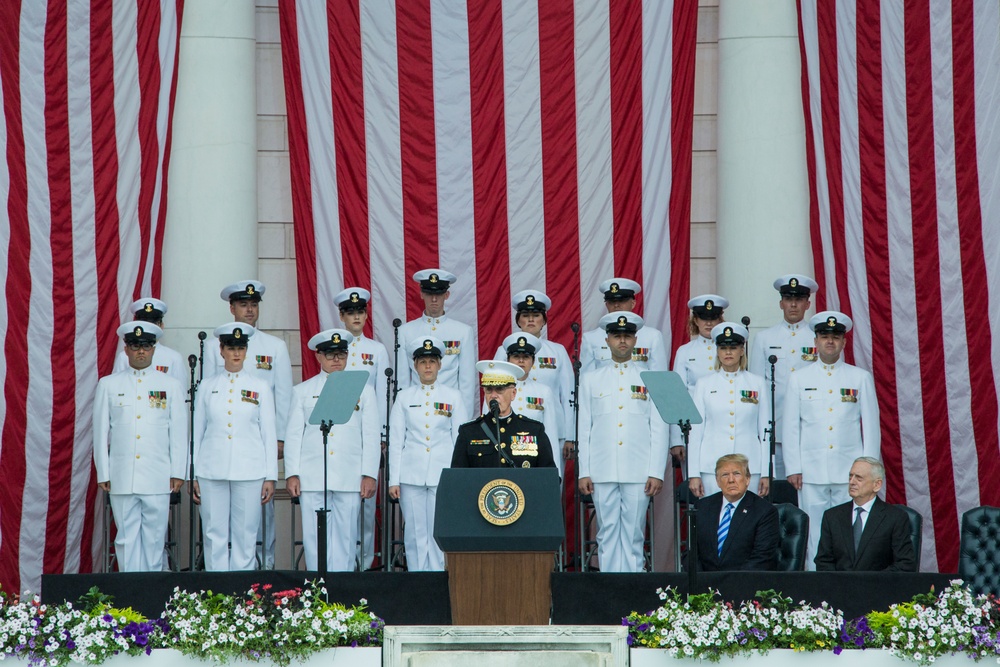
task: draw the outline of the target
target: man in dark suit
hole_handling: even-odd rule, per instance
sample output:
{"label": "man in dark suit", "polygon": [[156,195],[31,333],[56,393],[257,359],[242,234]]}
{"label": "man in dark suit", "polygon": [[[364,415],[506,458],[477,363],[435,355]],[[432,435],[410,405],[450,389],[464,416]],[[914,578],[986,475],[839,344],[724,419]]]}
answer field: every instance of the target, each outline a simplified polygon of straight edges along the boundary
{"label": "man in dark suit", "polygon": [[777,553],[779,541],[779,528],[777,512],[772,504],[748,490],[751,479],[748,458],[742,454],[726,454],[717,461],[715,473],[721,492],[702,498],[698,501],[698,559],[700,569],[704,571],[737,570],[775,570],[777,566]]}
{"label": "man in dark suit", "polygon": [[860,457],[854,461],[849,478],[849,493],[853,500],[827,510],[823,515],[820,540],[815,561],[817,571],[872,571],[887,570],[912,572],[917,569],[907,514],[899,507],[885,503],[876,496],[884,482],[884,467],[876,458]]}

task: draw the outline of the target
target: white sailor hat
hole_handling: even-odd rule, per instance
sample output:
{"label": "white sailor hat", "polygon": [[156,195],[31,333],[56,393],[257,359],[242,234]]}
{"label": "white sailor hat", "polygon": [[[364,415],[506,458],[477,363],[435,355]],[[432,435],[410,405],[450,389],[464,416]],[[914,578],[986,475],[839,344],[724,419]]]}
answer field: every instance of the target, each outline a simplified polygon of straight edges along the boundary
{"label": "white sailor hat", "polygon": [[743,345],[748,339],[749,333],[746,327],[741,324],[726,321],[715,326],[711,331],[711,337],[719,346],[726,345]]}
{"label": "white sailor hat", "polygon": [[708,320],[719,319],[723,318],[723,310],[729,306],[728,300],[721,296],[713,294],[704,294],[691,298],[687,305],[699,318]]}
{"label": "white sailor hat", "polygon": [[223,300],[231,302],[241,300],[249,300],[260,301],[265,290],[265,285],[261,282],[254,280],[242,280],[227,286],[221,291],[220,296]]}
{"label": "white sailor hat", "polygon": [[213,332],[214,336],[219,339],[221,345],[225,345],[239,347],[246,347],[248,344],[248,339],[256,333],[256,329],[252,326],[248,324],[240,322],[230,322],[217,327]]}
{"label": "white sailor hat", "polygon": [[351,310],[364,309],[372,297],[369,291],[359,287],[348,287],[337,294],[333,300],[340,310],[344,311]]}
{"label": "white sailor hat", "polygon": [[603,295],[605,301],[618,301],[633,298],[642,291],[639,282],[624,278],[616,277],[603,281],[599,286],[599,290]]}
{"label": "white sailor hat", "polygon": [[167,305],[162,301],[158,299],[150,297],[143,297],[133,302],[130,306],[129,310],[134,315],[136,320],[143,321],[154,322],[160,320],[167,313]]}
{"label": "white sailor hat", "polygon": [[349,331],[337,328],[332,328],[321,332],[315,335],[309,340],[307,345],[310,350],[321,352],[332,350],[347,350],[354,337]]}
{"label": "white sailor hat", "polygon": [[156,343],[157,339],[163,335],[163,331],[158,326],[147,321],[135,320],[122,323],[117,330],[117,335],[122,338],[127,343]]}
{"label": "white sailor hat", "polygon": [[845,333],[850,331],[853,327],[853,323],[850,317],[845,314],[838,311],[823,311],[813,316],[809,322],[810,328],[816,333]]}
{"label": "white sailor hat", "polygon": [[818,283],[810,277],[800,274],[787,274],[776,279],[773,284],[774,289],[778,290],[781,295],[807,297],[819,289]]}
{"label": "white sailor hat", "polygon": [[423,292],[434,293],[442,293],[448,290],[451,284],[455,282],[457,278],[454,274],[438,268],[422,269],[413,274],[412,279],[418,282]]}
{"label": "white sailor hat", "polygon": [[512,300],[512,306],[518,314],[524,312],[539,312],[544,314],[551,306],[551,299],[545,294],[539,290],[523,290],[513,295]]}
{"label": "white sailor hat", "polygon": [[503,340],[503,348],[508,355],[517,354],[526,354],[534,356],[541,347],[541,342],[539,338],[527,332],[517,332],[509,335]]}
{"label": "white sailor hat", "polygon": [[413,359],[415,360],[421,357],[431,357],[442,358],[445,347],[444,343],[439,339],[433,336],[424,336],[410,341],[409,350]]}
{"label": "white sailor hat", "polygon": [[481,375],[480,386],[503,386],[515,384],[517,379],[524,375],[524,370],[515,364],[505,361],[485,360],[481,360],[476,363],[476,369]]}
{"label": "white sailor hat", "polygon": [[616,312],[608,313],[599,320],[599,327],[609,333],[634,333],[643,327],[644,323],[643,319],[638,315],[629,311],[618,311]]}

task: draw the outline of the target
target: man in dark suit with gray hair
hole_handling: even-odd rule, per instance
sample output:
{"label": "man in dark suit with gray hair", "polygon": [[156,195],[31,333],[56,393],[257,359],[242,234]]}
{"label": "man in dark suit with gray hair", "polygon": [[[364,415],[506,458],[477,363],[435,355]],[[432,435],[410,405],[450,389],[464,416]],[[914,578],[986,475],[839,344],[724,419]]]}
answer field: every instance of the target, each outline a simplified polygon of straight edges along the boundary
{"label": "man in dark suit with gray hair", "polygon": [[823,515],[820,540],[815,561],[817,571],[872,571],[887,570],[912,572],[916,570],[916,562],[910,532],[910,524],[906,513],[899,507],[884,502],[876,495],[883,485],[885,473],[883,465],[874,457],[859,457],[853,462],[849,478],[849,494],[853,500],[827,510]]}

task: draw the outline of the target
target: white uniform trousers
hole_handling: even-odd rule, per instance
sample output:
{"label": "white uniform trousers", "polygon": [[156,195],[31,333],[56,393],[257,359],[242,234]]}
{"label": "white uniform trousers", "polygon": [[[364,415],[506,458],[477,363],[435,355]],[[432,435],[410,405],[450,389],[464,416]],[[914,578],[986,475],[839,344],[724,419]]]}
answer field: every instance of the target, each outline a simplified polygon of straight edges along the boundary
{"label": "white uniform trousers", "polygon": [[433,537],[433,532],[437,487],[400,484],[400,505],[404,522],[404,545],[408,571],[444,571],[444,555]]}
{"label": "white uniform trousers", "polygon": [[361,570],[364,571],[371,567],[376,549],[375,540],[376,496],[365,501],[361,510],[363,515],[364,545],[364,554],[362,555],[360,545],[356,550],[356,557],[361,564]]}
{"label": "white uniform trousers", "polygon": [[644,492],[645,485],[641,483],[613,483],[594,483],[593,501],[597,516],[598,528],[597,536],[599,565],[601,572],[641,572],[643,568],[643,547],[645,520],[649,499]]}
{"label": "white uniform trousers", "polygon": [[199,479],[202,502],[201,511],[203,526],[205,568],[209,571],[221,571],[254,570],[256,565],[255,552],[256,541],[261,519],[261,494],[264,478],[256,480],[241,481]]}
{"label": "white uniform trousers", "polygon": [[[359,514],[361,510],[361,499],[359,491],[341,492],[327,491],[327,507],[330,511],[327,521],[327,570],[331,572],[355,571],[355,557],[359,535]],[[318,568],[316,511],[323,508],[323,493],[319,491],[302,491],[300,498],[300,505],[302,516],[302,537],[307,569],[314,572]],[[370,500],[366,504],[374,502]]]}
{"label": "white uniform trousers", "polygon": [[805,567],[806,571],[815,571],[814,559],[817,554],[818,543],[821,535],[821,524],[823,515],[826,510],[850,500],[848,484],[815,484],[803,483],[802,489],[798,491],[798,507],[806,512],[809,518],[809,537]]}
{"label": "white uniform trousers", "polygon": [[[702,473],[700,478],[704,489],[704,495],[707,496],[717,493],[722,490],[718,485],[717,480],[714,473]],[[750,481],[749,490],[757,494],[759,487],[760,475],[753,474]]]}
{"label": "white uniform trousers", "polygon": [[125,572],[146,571],[160,571],[163,565],[164,553],[164,536],[166,532],[168,520],[170,493],[166,494],[110,494],[110,501],[117,530],[115,541],[115,551],[119,571]]}
{"label": "white uniform trousers", "polygon": [[257,542],[265,547],[262,554],[262,546],[256,546],[256,556],[259,562],[263,564],[261,569],[274,569],[274,562],[276,537],[274,521],[275,514],[274,501],[273,496],[270,502],[262,506],[262,511],[266,519],[266,537],[262,534],[265,529],[265,521],[261,521],[257,534]]}

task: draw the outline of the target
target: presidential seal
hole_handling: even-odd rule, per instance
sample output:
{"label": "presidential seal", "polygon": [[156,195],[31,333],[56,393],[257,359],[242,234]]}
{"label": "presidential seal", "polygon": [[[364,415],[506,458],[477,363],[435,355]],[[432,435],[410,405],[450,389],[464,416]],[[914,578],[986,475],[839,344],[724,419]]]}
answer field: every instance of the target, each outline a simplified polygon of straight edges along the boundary
{"label": "presidential seal", "polygon": [[484,486],[479,495],[479,509],[484,518],[492,524],[502,526],[511,524],[520,518],[524,509],[525,499],[521,488],[513,482],[505,479],[498,479],[490,482]]}

